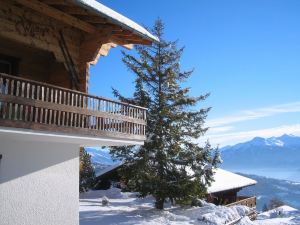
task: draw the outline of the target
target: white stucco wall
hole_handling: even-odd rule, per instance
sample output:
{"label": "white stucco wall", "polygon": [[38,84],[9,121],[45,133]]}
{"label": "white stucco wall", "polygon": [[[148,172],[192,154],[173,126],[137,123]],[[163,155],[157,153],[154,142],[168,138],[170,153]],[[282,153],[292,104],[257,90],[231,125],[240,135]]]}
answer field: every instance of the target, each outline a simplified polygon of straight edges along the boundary
{"label": "white stucco wall", "polygon": [[54,133],[40,132],[29,130],[0,127],[0,153],[3,157],[0,161],[0,225],[79,225],[79,150],[80,146],[107,146],[130,145],[139,145],[144,143],[140,141],[125,140],[114,138],[80,136]]}
{"label": "white stucco wall", "polygon": [[12,134],[10,139],[2,135],[0,138],[0,154],[4,155],[0,163],[0,225],[75,225],[79,224],[78,213],[78,192],[79,180],[78,176],[79,166],[79,146],[74,144],[66,143],[52,143],[28,139],[28,141],[14,139]]}

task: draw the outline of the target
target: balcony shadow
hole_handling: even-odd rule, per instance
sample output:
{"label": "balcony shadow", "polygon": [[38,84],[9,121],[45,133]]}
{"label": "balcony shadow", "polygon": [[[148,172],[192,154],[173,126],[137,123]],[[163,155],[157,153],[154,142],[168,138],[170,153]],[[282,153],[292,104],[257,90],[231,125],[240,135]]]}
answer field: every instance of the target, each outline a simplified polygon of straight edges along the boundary
{"label": "balcony shadow", "polygon": [[[45,169],[62,163],[79,157],[79,146],[71,144],[63,143],[46,142],[32,141],[19,141],[14,139],[10,139],[4,135],[0,134],[0,154],[2,154],[2,158],[0,161],[0,185],[5,183],[28,175],[34,173],[41,171]],[[48,174],[51,176],[59,176],[59,174]]]}

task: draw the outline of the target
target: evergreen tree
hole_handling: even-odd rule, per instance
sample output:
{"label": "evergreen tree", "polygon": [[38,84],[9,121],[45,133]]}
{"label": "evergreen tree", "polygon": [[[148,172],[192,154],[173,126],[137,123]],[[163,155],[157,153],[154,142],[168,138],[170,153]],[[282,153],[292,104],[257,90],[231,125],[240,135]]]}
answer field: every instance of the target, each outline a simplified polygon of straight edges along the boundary
{"label": "evergreen tree", "polygon": [[136,75],[134,96],[130,99],[123,96],[116,90],[112,91],[120,100],[148,108],[147,119],[146,140],[144,146],[135,146],[117,147],[110,149],[115,157],[123,160],[125,164],[122,174],[128,181],[128,186],[132,189],[139,192],[142,198],[150,193],[156,198],[155,207],[162,210],[166,199],[174,200],[178,203],[190,203],[191,199],[197,197],[205,197],[206,187],[212,181],[213,169],[219,162],[219,154],[212,149],[209,143],[201,148],[196,140],[205,133],[204,122],[209,108],[195,110],[198,103],[206,99],[208,95],[189,97],[189,88],[182,87],[182,83],[191,75],[193,71],[181,72],[180,67],[180,61],[184,48],[177,49],[176,42],[164,41],[163,36],[164,27],[161,20],[157,20],[152,32],[160,39],[160,43],[155,43],[151,46],[136,46],[138,57],[123,53],[123,61],[130,71]]}
{"label": "evergreen tree", "polygon": [[85,149],[82,146],[80,149],[80,186],[79,188],[80,192],[83,192],[88,189],[91,188],[94,182],[95,174],[95,172],[91,162],[91,155],[87,153]]}
{"label": "evergreen tree", "polygon": [[269,210],[279,207],[285,205],[285,203],[279,199],[275,197],[271,199],[268,205]]}
{"label": "evergreen tree", "polygon": [[267,205],[266,202],[263,206],[262,210],[263,212],[271,210],[279,207],[285,205],[285,203],[279,199],[275,197],[271,199],[268,203]]}

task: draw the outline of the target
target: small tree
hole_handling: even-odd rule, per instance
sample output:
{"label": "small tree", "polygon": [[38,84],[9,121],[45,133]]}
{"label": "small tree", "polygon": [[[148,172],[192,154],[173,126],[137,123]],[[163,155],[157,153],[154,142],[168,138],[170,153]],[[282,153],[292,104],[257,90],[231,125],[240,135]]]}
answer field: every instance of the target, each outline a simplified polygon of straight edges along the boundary
{"label": "small tree", "polygon": [[269,204],[268,208],[271,209],[277,208],[284,205],[284,202],[279,199],[275,197],[276,198],[272,198],[269,203],[268,206]]}
{"label": "small tree", "polygon": [[139,192],[141,197],[151,194],[156,198],[155,206],[159,209],[163,209],[166,198],[182,203],[190,203],[191,199],[204,196],[206,192],[206,186],[212,181],[213,169],[219,161],[218,154],[212,154],[212,148],[208,142],[203,148],[197,143],[197,139],[205,133],[207,129],[203,127],[209,108],[201,109],[195,109],[198,103],[206,99],[208,95],[193,97],[189,96],[189,88],[182,87],[182,83],[192,74],[192,71],[182,72],[180,69],[180,61],[184,48],[177,49],[176,42],[168,42],[163,39],[163,33],[164,27],[161,20],[157,20],[154,27],[153,32],[161,41],[148,47],[142,46],[136,47],[137,57],[123,53],[123,61],[130,71],[136,75],[135,86],[135,90],[133,98],[127,98],[121,95],[117,90],[113,90],[115,94],[120,100],[148,108],[147,126],[146,133],[147,139],[142,147],[132,146],[111,148],[111,151],[116,157],[124,161],[125,165],[122,174],[128,181],[128,186],[134,190]]}
{"label": "small tree", "polygon": [[80,186],[79,188],[80,192],[83,192],[88,189],[91,188],[94,182],[95,174],[95,172],[91,162],[91,155],[87,153],[85,149],[82,146],[80,149]]}
{"label": "small tree", "polygon": [[263,212],[267,211],[277,208],[284,205],[285,203],[279,199],[275,197],[271,199],[268,203],[268,204],[265,203],[263,207],[262,211],[265,211]]}
{"label": "small tree", "polygon": [[267,205],[266,202],[263,206],[262,211],[265,212],[269,210]]}

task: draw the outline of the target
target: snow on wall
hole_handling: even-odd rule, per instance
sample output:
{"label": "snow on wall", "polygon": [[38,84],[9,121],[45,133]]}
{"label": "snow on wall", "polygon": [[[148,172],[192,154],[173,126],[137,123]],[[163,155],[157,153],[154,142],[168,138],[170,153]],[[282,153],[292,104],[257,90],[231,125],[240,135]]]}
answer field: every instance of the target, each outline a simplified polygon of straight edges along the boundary
{"label": "snow on wall", "polygon": [[257,183],[255,180],[236,174],[219,168],[215,170],[214,179],[215,180],[208,189],[208,193],[213,193],[234,189],[245,187],[253,185]]}

